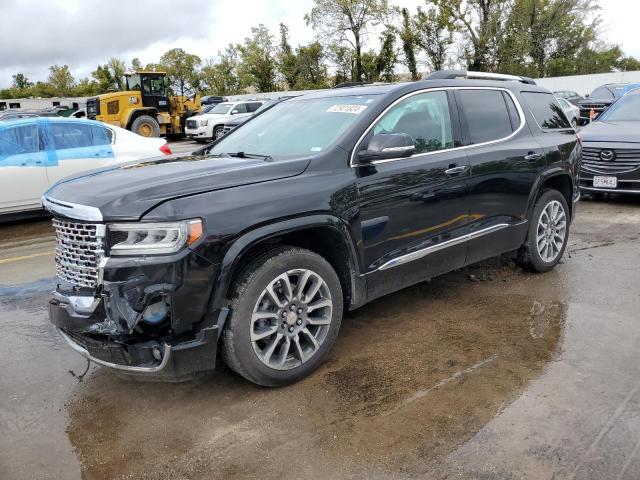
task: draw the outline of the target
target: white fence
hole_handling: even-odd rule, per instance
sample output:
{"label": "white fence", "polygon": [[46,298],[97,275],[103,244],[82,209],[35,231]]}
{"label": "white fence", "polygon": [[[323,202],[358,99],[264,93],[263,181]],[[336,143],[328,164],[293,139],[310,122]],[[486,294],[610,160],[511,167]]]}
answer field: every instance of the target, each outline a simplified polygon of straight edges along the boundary
{"label": "white fence", "polygon": [[636,82],[640,83],[640,71],[631,71],[627,72],[619,72],[599,74],[582,75],[558,77],[554,77],[535,79],[537,84],[552,91],[569,90],[574,91],[583,96],[590,93],[597,87],[605,84],[614,83],[627,83]]}

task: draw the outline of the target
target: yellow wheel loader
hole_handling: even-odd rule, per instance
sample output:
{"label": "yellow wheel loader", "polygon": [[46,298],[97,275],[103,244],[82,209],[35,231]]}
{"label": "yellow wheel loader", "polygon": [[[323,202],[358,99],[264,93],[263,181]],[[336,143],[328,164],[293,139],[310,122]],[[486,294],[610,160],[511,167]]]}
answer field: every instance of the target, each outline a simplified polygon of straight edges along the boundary
{"label": "yellow wheel loader", "polygon": [[138,71],[125,73],[126,91],[108,93],[87,99],[87,117],[130,130],[135,133],[147,137],[157,137],[162,136],[179,137],[183,136],[186,119],[191,116],[200,112],[201,108],[200,96],[196,93],[193,98],[182,96],[167,96],[167,77],[165,72],[157,72]]}

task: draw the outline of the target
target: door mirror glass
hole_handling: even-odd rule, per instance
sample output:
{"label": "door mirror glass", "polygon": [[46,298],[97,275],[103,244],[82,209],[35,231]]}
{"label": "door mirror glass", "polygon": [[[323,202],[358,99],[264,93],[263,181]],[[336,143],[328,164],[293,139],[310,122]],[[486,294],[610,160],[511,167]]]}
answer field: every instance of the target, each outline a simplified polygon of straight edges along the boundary
{"label": "door mirror glass", "polygon": [[398,158],[408,157],[412,155],[417,151],[413,140],[411,136],[405,133],[382,133],[373,135],[368,143],[366,150],[360,150],[358,157],[361,163],[367,163],[376,160]]}
{"label": "door mirror glass", "polygon": [[236,109],[235,109],[231,111],[231,115],[234,115],[239,113],[240,112]]}

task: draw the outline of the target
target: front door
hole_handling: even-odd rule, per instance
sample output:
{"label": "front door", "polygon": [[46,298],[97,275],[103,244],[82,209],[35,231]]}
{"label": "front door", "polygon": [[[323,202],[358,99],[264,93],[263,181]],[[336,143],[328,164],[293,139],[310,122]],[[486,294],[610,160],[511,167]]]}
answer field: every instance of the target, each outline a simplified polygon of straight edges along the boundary
{"label": "front door", "polygon": [[36,209],[40,207],[40,199],[42,195],[48,188],[46,169],[47,157],[40,139],[38,126],[35,121],[31,123],[4,127],[0,127],[0,214]]}
{"label": "front door", "polygon": [[468,233],[467,179],[468,173],[468,161],[464,151],[452,149],[458,140],[459,126],[450,94],[445,91],[429,91],[409,96],[399,102],[380,118],[366,136],[359,149],[365,149],[372,135],[383,133],[405,133],[411,136],[416,146],[416,153],[411,157],[380,161],[356,167],[359,196],[363,251],[363,260],[367,273],[368,297],[373,298],[462,266],[466,255],[466,237]]}

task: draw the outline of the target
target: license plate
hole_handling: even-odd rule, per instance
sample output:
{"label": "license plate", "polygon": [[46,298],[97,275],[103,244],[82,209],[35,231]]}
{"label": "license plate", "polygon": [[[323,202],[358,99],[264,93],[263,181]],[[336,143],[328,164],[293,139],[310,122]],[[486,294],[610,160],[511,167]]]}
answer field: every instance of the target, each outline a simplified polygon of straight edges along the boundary
{"label": "license plate", "polygon": [[609,176],[593,176],[593,186],[603,188],[610,188],[614,189],[617,188],[617,177]]}

